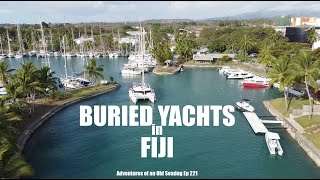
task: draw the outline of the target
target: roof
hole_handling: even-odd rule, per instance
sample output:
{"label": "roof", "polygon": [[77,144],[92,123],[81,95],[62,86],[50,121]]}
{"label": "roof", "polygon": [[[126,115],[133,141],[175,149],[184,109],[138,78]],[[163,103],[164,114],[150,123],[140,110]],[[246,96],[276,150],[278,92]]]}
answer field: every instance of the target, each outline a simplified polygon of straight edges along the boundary
{"label": "roof", "polygon": [[193,59],[196,60],[208,60],[212,61],[214,59],[220,59],[225,55],[226,55],[233,59],[234,57],[235,59],[235,54],[203,54],[199,55],[194,55]]}
{"label": "roof", "polygon": [[167,60],[163,63],[171,63],[171,60]]}
{"label": "roof", "polygon": [[265,134],[271,139],[280,139],[280,137],[278,133],[268,132]]}

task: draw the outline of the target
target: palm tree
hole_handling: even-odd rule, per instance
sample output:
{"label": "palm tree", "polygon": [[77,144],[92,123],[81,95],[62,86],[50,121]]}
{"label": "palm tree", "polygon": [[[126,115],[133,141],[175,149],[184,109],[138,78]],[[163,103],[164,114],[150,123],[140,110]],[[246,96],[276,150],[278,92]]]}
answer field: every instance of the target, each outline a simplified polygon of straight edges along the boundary
{"label": "palm tree", "polygon": [[260,50],[260,51],[258,55],[258,60],[261,64],[265,65],[266,69],[266,73],[268,73],[268,70],[272,64],[275,60],[275,58],[271,53],[270,46],[266,45]]}
{"label": "palm tree", "polygon": [[8,83],[7,78],[8,75],[10,71],[14,70],[12,69],[8,69],[8,65],[5,61],[1,61],[0,64],[0,82],[3,82],[4,85]]}
{"label": "palm tree", "polygon": [[310,107],[311,107],[311,113],[309,114],[309,118],[310,120],[313,113],[313,107],[312,98],[310,92],[309,86],[314,87],[312,88],[316,91],[314,92],[318,91],[318,86],[316,82],[317,79],[320,75],[320,68],[319,70],[320,61],[316,59],[312,55],[310,51],[306,52],[302,52],[294,62],[294,66],[293,66],[297,77],[303,78],[304,80],[305,85],[305,89],[308,95]]}
{"label": "palm tree", "polygon": [[311,46],[313,47],[314,42],[318,41],[319,40],[319,36],[317,32],[316,31],[315,27],[312,27],[308,33],[307,38],[308,42],[313,45]]}
{"label": "palm tree", "polygon": [[[54,72],[50,72],[50,68],[48,66],[44,66],[43,68],[42,66],[40,70],[38,70],[38,78],[40,85],[43,89],[42,93],[43,92],[53,91],[57,90],[56,81],[59,78],[52,76],[56,73],[53,71]],[[46,101],[46,98],[45,99]]]}
{"label": "palm tree", "polygon": [[89,59],[88,65],[85,66],[84,69],[81,73],[83,75],[84,73],[88,74],[88,76],[93,83],[93,79],[95,81],[95,85],[97,85],[99,82],[98,77],[102,78],[103,79],[104,79],[103,70],[103,65],[101,65],[97,66],[97,62],[96,59]]}
{"label": "palm tree", "polygon": [[240,49],[246,53],[247,53],[248,50],[253,47],[253,45],[250,38],[249,38],[247,34],[245,34],[241,40],[240,45]]}
{"label": "palm tree", "polygon": [[37,77],[38,71],[38,69],[31,63],[33,62],[26,62],[28,63],[21,64],[22,68],[18,70],[17,69],[17,73],[14,77],[13,80],[17,85],[17,91],[22,93],[29,103],[30,101],[29,97],[30,98],[31,96],[32,102],[32,109],[34,112],[34,106],[35,96],[37,92],[43,92],[43,89],[40,82],[38,80],[38,75]]}
{"label": "palm tree", "polygon": [[270,85],[272,85],[275,83],[279,83],[280,85],[279,90],[284,92],[285,100],[285,107],[287,111],[288,109],[288,90],[285,89],[285,87],[290,87],[293,83],[295,78],[291,69],[292,63],[292,61],[291,56],[287,55],[281,55],[277,60],[273,62],[272,67],[271,73],[267,76],[270,78],[271,78]]}

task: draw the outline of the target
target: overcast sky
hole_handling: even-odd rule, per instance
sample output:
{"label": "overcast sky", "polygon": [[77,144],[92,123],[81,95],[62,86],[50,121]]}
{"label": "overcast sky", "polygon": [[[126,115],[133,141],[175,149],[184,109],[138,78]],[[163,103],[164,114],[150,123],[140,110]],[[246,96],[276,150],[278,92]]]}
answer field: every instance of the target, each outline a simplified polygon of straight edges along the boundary
{"label": "overcast sky", "polygon": [[255,1],[241,2],[233,1],[222,2],[224,1],[165,1],[109,1],[57,1],[42,2],[30,1],[26,2],[20,1],[0,1],[0,23],[38,23],[42,21],[55,23],[56,22],[108,22],[131,21],[137,21],[151,19],[179,19],[177,18],[199,19],[237,15],[244,13],[267,10],[282,10],[286,11],[291,10],[316,10],[320,9],[320,2],[311,1],[307,2],[303,1],[265,1],[261,2]]}

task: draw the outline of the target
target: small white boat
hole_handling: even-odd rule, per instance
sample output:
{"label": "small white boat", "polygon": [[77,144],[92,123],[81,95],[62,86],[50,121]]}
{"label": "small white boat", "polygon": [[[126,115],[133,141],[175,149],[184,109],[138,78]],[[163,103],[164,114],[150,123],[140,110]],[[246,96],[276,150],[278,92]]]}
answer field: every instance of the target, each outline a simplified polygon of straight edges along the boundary
{"label": "small white boat", "polygon": [[218,68],[217,72],[218,71],[220,73],[224,73],[225,71],[230,69],[230,67],[229,66],[225,66],[221,68]]}
{"label": "small white boat", "polygon": [[184,70],[181,66],[180,71],[181,72],[185,71]]}
{"label": "small white boat", "polygon": [[268,132],[266,133],[265,134],[265,138],[270,154],[274,155],[277,154],[281,156],[282,156],[283,152],[283,150],[281,146],[279,141],[280,137],[278,133]]}
{"label": "small white boat", "polygon": [[254,75],[250,73],[243,71],[239,71],[241,72],[232,73],[228,75],[227,74],[227,79],[239,79],[252,78]]}
{"label": "small white boat", "polygon": [[240,101],[236,103],[237,110],[238,109],[242,111],[246,111],[253,112],[255,110],[254,107],[252,107],[249,103],[250,100],[246,99],[241,99]]}
{"label": "small white boat", "polygon": [[23,57],[21,54],[16,54],[14,57],[17,59],[19,59]]}
{"label": "small white boat", "polygon": [[14,58],[15,54],[13,53],[8,53],[7,56],[9,58]]}

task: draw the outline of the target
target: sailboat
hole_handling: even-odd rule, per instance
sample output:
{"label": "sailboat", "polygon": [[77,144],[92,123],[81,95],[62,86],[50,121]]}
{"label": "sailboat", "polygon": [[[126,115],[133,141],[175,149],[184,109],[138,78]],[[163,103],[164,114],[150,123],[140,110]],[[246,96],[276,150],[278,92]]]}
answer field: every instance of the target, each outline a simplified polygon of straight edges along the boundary
{"label": "sailboat", "polygon": [[29,52],[29,56],[32,57],[36,56],[37,51],[36,53],[35,48],[35,43],[33,31],[31,31],[32,46],[32,48],[33,50]]}
{"label": "sailboat", "polygon": [[[141,83],[133,83],[133,85],[129,90],[129,96],[133,102],[135,104],[136,104],[138,100],[143,100],[147,99],[153,103],[154,103],[156,99],[155,92],[151,87],[150,85],[145,83],[144,78],[144,65],[142,65],[142,79]],[[144,60],[145,43],[144,42],[144,34],[141,39],[142,58]],[[144,29],[142,29],[142,31],[140,27],[140,32],[144,32]],[[141,25],[139,26],[141,27]]]}

